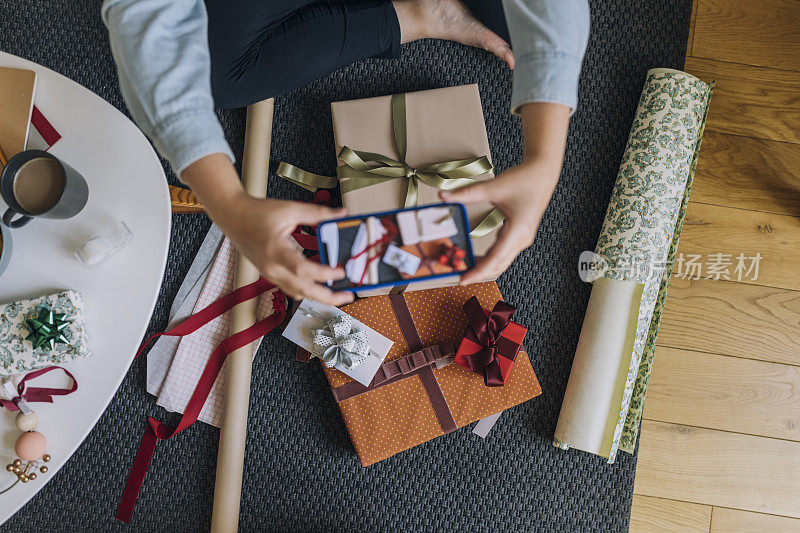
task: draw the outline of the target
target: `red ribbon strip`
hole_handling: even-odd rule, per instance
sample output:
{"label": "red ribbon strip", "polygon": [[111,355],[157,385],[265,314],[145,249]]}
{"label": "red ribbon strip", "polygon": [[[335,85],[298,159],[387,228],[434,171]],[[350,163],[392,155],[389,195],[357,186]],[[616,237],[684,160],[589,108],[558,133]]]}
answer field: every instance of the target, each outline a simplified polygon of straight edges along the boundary
{"label": "red ribbon strip", "polygon": [[[53,403],[53,396],[61,396],[70,394],[77,390],[78,386],[76,379],[70,372],[63,368],[58,366],[51,366],[30,372],[23,377],[17,386],[18,397],[8,400],[0,399],[0,405],[12,412],[19,410],[18,403],[21,400],[27,402],[42,402]],[[71,379],[72,385],[68,388],[29,387],[26,392],[26,382],[36,378],[42,375],[55,370],[60,370]]]}
{"label": "red ribbon strip", "polygon": [[[457,429],[457,425],[447,403],[443,393],[430,365],[424,365],[419,370],[419,376],[430,401],[435,414],[444,433],[449,433]],[[416,351],[423,349],[422,341],[405,298],[402,294],[390,294],[389,298],[399,326],[409,349]]]}
{"label": "red ribbon strip", "polygon": [[34,105],[32,110],[31,121],[34,127],[48,146],[47,150],[53,146],[57,141],[61,139],[61,136],[48,120],[44,117],[40,110]]}
{"label": "red ribbon strip", "polygon": [[502,356],[514,360],[517,350],[507,350],[508,343],[502,342],[502,334],[510,322],[514,312],[514,307],[503,301],[498,301],[491,312],[487,314],[481,306],[477,298],[474,296],[465,302],[463,307],[470,325],[466,337],[481,346],[477,352],[465,356],[465,361],[469,369],[484,376],[485,385],[491,387],[504,386],[504,380],[497,357]]}
{"label": "red ribbon strip", "polygon": [[[137,454],[116,515],[116,519],[126,522],[130,521],[136,501],[158,441],[168,439],[193,424],[199,415],[228,354],[264,336],[282,322],[286,313],[286,299],[280,290],[275,301],[274,314],[231,336],[218,345],[211,354],[177,427],[172,429],[152,417],[148,417],[148,424]],[[261,277],[258,281],[237,290],[217,300],[169,331],[151,336],[141,347],[137,353],[137,357],[152,340],[160,335],[181,336],[191,333],[229,310],[238,304],[256,297],[276,286]]]}

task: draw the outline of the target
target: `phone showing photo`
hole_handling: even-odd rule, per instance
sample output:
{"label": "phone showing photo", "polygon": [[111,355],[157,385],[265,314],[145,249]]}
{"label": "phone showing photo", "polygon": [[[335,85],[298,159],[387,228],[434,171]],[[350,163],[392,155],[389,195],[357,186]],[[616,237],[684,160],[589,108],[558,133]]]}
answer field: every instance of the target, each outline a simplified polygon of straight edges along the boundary
{"label": "phone showing photo", "polygon": [[436,278],[459,276],[474,266],[475,260],[469,235],[469,225],[463,204],[447,203],[369,214],[322,222],[317,229],[321,262],[334,267],[339,266],[345,268],[346,278],[329,281],[328,286],[334,290],[353,290],[400,285]]}

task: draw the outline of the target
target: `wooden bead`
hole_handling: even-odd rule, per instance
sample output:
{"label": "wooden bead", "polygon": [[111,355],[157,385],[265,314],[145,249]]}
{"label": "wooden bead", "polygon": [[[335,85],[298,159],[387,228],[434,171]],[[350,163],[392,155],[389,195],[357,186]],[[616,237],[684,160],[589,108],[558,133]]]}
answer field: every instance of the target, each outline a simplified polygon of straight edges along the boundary
{"label": "wooden bead", "polygon": [[35,429],[38,425],[38,417],[35,412],[27,414],[20,412],[17,416],[15,422],[18,429],[23,432],[31,431]]}

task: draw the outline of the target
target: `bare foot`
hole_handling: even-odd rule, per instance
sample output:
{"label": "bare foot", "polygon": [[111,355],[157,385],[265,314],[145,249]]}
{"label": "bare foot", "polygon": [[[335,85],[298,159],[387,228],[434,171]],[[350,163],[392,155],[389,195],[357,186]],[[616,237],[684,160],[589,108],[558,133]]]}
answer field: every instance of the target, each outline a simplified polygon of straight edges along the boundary
{"label": "bare foot", "polygon": [[394,0],[393,4],[397,13],[401,29],[401,42],[404,43],[423,38],[433,38],[456,41],[467,45],[485,49],[507,63],[510,68],[514,69],[514,57],[508,43],[477,20],[460,0]]}

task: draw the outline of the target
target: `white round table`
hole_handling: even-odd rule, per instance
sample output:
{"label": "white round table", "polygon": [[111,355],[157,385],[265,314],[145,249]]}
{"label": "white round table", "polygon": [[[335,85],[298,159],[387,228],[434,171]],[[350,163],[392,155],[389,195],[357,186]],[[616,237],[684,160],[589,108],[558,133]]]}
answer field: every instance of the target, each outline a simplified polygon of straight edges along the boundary
{"label": "white round table", "polygon": [[[10,491],[0,496],[0,524],[8,519],[54,476],[88,434],[103,413],[126,373],[148,325],[159,291],[168,252],[171,219],[169,195],[165,176],[156,154],[141,131],[119,111],[92,92],[56,72],[15,56],[0,52],[0,65],[36,70],[39,76],[35,104],[63,137],[49,150],[85,176],[90,190],[89,203],[79,215],[69,220],[35,220],[20,229],[13,230],[14,252],[9,268],[0,278],[0,304],[65,289],[75,289],[81,292],[85,303],[92,356],[63,365],[77,377],[79,388],[73,395],[55,398],[54,403],[32,403],[40,419],[39,429],[48,438],[49,472],[26,484],[19,483]],[[106,228],[123,219],[134,234],[133,241],[105,263],[93,269],[86,269],[72,255],[72,250],[98,230]],[[0,491],[17,479],[3,467],[15,458],[13,445],[19,433],[14,424],[15,415],[0,408]],[[68,383],[60,374],[52,379],[49,374],[32,383],[56,386]]]}

